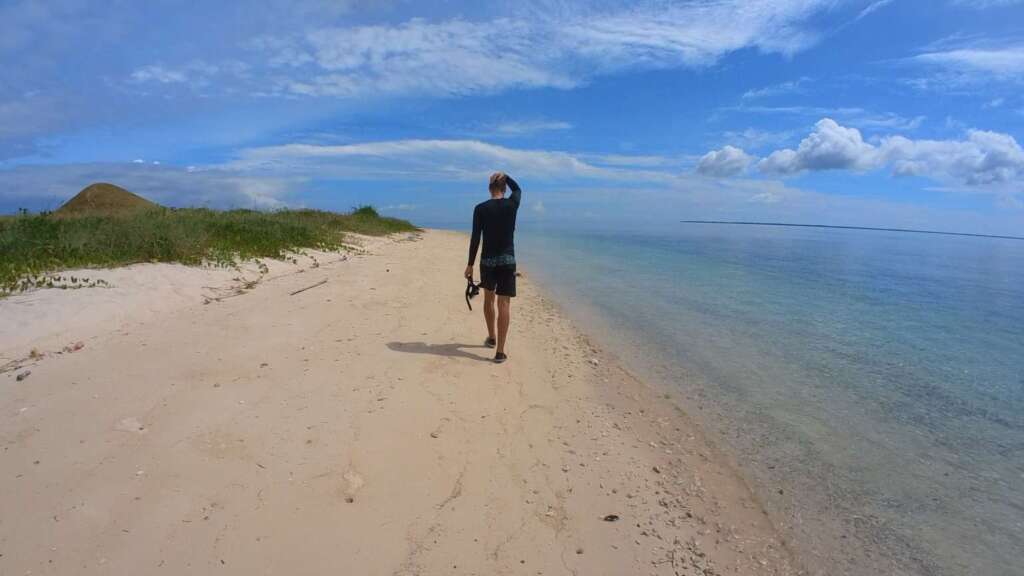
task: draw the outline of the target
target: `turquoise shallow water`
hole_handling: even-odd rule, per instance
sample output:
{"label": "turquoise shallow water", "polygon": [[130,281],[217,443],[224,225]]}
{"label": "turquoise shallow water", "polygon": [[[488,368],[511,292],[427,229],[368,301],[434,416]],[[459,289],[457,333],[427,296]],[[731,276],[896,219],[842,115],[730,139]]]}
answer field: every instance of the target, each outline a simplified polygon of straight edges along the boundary
{"label": "turquoise shallow water", "polygon": [[825,574],[1024,574],[1024,314],[1024,242],[882,232],[682,224],[677,230],[650,234],[518,232],[520,267],[538,278],[585,328],[595,329],[640,374],[677,388],[685,407],[734,459],[813,573]]}

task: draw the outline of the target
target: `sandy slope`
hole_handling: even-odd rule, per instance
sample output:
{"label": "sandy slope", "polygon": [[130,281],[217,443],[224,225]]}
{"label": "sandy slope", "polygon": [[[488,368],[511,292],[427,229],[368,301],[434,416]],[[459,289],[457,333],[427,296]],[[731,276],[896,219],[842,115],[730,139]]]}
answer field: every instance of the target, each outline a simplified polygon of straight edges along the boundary
{"label": "sandy slope", "polygon": [[[372,253],[271,280],[240,296],[203,305],[200,298],[92,338],[77,352],[46,356],[0,376],[0,573],[5,574],[530,574],[790,574],[788,555],[742,484],[713,458],[699,434],[658,392],[638,383],[579,335],[525,278],[516,302],[507,365],[489,363],[479,312],[468,313],[461,295],[465,236],[432,230],[417,240],[379,243]],[[8,333],[0,345],[10,351],[25,343]],[[325,279],[328,283],[291,297],[288,293]],[[60,294],[63,299],[87,298],[84,290]],[[19,383],[14,375],[26,369],[32,374]],[[7,302],[0,314],[14,313]]]}

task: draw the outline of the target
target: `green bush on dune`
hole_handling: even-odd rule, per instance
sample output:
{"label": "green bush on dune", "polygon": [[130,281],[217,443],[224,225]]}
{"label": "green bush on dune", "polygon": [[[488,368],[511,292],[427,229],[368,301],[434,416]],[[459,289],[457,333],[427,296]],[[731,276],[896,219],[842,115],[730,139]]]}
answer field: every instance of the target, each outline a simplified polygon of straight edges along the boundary
{"label": "green bush on dune", "polygon": [[345,232],[374,235],[417,230],[410,222],[380,216],[373,207],[363,206],[348,214],[311,210],[286,210],[267,212],[248,210],[217,211],[206,209],[175,209],[156,207],[122,213],[67,215],[55,214],[24,214],[0,219],[0,295],[18,289],[20,279],[63,269],[90,267],[110,267],[142,262],[174,262],[196,264],[209,260],[225,263],[261,257],[279,258],[289,251],[307,248],[336,249],[342,246]]}

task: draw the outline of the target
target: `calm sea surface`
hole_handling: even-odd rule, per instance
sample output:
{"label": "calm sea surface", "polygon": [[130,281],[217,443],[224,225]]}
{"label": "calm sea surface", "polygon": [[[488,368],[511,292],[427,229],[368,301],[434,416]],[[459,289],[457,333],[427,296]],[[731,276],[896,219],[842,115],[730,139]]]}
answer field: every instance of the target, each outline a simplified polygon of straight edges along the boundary
{"label": "calm sea surface", "polygon": [[517,245],[522,269],[538,278],[575,319],[614,349],[636,373],[676,388],[686,409],[736,463],[814,574],[1024,575],[1024,241],[864,231],[682,224],[672,232],[651,234],[518,232]]}

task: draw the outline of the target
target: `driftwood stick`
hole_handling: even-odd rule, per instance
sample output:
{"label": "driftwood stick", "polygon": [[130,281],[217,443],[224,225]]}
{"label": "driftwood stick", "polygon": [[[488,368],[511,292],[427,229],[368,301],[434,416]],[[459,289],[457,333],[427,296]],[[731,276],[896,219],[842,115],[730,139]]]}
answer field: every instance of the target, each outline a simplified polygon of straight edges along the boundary
{"label": "driftwood stick", "polygon": [[327,279],[324,280],[309,286],[300,289],[290,293],[291,297],[305,291],[327,283]]}

